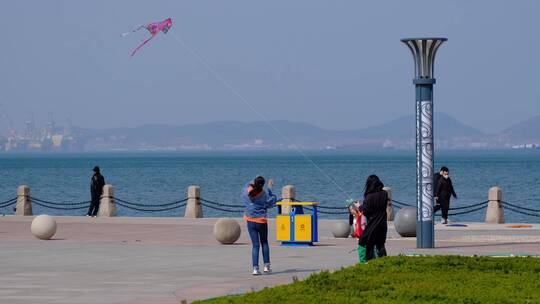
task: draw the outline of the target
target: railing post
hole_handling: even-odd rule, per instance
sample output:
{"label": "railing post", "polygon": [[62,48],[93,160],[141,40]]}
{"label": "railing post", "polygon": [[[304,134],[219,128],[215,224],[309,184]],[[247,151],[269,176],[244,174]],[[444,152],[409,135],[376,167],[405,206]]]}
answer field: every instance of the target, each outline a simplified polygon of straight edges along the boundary
{"label": "railing post", "polygon": [[502,202],[502,189],[498,187],[493,187],[489,189],[488,196],[488,206],[486,212],[485,218],[485,222],[488,223],[498,224],[505,223]]}
{"label": "railing post", "polygon": [[[287,185],[282,188],[282,201],[285,202],[294,202],[295,200],[296,191],[295,186],[291,185]],[[291,206],[282,206],[281,209],[281,214],[285,215],[290,213]]]}
{"label": "railing post", "polygon": [[386,212],[387,210],[387,221],[393,221],[394,219],[394,212],[392,202],[392,189],[389,187],[384,187],[383,190],[387,192],[388,198],[387,207]]}
{"label": "railing post", "polygon": [[117,212],[116,206],[114,200],[114,188],[111,184],[106,184],[103,188],[103,192],[102,197],[100,200],[99,211],[98,216],[101,217],[115,217]]}
{"label": "railing post", "polygon": [[187,199],[188,197],[187,204],[185,210],[185,217],[188,218],[203,218],[203,212],[200,197],[201,190],[199,186],[189,186],[187,190]]}
{"label": "railing post", "polygon": [[30,189],[27,185],[22,185],[18,187],[17,191],[17,195],[16,210],[15,215],[22,216],[24,216],[33,215],[32,208],[30,193]]}

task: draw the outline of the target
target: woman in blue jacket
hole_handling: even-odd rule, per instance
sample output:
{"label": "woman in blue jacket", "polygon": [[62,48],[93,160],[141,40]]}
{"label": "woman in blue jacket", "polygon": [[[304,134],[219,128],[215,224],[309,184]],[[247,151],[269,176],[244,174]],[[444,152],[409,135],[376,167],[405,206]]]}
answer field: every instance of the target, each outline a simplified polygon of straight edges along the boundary
{"label": "woman in blue jacket", "polygon": [[272,192],[273,181],[269,179],[267,190],[264,189],[265,179],[261,176],[257,176],[255,179],[247,183],[242,190],[242,199],[245,205],[245,209],[244,218],[247,222],[247,227],[252,243],[252,253],[253,275],[260,275],[259,264],[259,249],[261,244],[264,263],[263,273],[271,273],[268,239],[267,209],[275,206],[277,198]]}

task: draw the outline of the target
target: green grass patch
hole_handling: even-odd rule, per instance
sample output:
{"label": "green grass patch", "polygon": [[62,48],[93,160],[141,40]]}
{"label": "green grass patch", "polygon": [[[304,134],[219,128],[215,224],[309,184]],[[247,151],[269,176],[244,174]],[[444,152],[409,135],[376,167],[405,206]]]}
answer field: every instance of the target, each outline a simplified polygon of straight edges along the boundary
{"label": "green grass patch", "polygon": [[279,286],[237,296],[229,296],[207,300],[201,303],[377,303],[460,303],[464,304],[487,303],[540,303],[540,259],[531,257],[507,258],[449,256],[415,257],[396,256],[372,260],[366,265],[358,265],[331,272],[326,271],[312,275],[302,281],[297,281],[291,284]]}

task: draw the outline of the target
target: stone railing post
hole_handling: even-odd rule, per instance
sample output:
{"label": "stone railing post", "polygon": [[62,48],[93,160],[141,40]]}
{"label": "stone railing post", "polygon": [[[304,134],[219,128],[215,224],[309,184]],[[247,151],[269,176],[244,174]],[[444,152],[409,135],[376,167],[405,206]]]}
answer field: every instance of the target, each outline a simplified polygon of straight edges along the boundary
{"label": "stone railing post", "polygon": [[485,218],[485,222],[488,223],[498,224],[505,223],[503,210],[502,205],[502,189],[498,187],[493,187],[489,189],[488,196],[488,206],[486,212]]}
{"label": "stone railing post", "polygon": [[189,186],[187,192],[187,199],[188,197],[187,204],[185,210],[185,217],[188,218],[203,218],[203,212],[200,197],[200,193],[201,191],[199,186]]}
{"label": "stone railing post", "polygon": [[[293,202],[295,201],[296,191],[295,186],[291,185],[287,185],[282,188],[282,201],[285,202]],[[285,215],[290,213],[291,207],[289,206],[282,206],[281,210],[281,214]]]}
{"label": "stone railing post", "polygon": [[100,200],[99,211],[98,216],[101,217],[115,217],[117,211],[116,206],[114,200],[114,188],[111,184],[106,184],[103,188],[103,192],[102,197]]}
{"label": "stone railing post", "polygon": [[17,195],[16,210],[15,215],[22,216],[24,216],[33,215],[32,208],[30,193],[30,189],[27,185],[22,185],[18,187],[17,191]]}
{"label": "stone railing post", "polygon": [[392,202],[392,189],[389,187],[384,187],[383,190],[387,192],[388,196],[387,209],[387,220],[389,221],[393,221],[394,219],[394,212]]}

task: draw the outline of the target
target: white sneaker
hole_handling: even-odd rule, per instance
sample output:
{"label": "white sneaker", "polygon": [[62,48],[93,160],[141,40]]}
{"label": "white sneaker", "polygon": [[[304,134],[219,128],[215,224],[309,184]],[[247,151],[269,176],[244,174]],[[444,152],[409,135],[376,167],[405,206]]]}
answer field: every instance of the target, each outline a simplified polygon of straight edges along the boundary
{"label": "white sneaker", "polygon": [[265,264],[264,268],[263,269],[263,273],[268,274],[270,274],[272,271],[270,265],[271,264]]}
{"label": "white sneaker", "polygon": [[261,275],[261,273],[258,267],[254,267],[253,270],[252,275]]}

